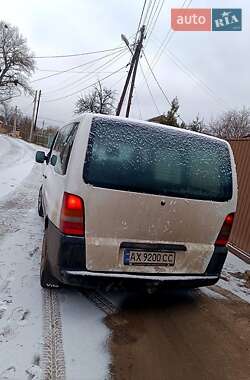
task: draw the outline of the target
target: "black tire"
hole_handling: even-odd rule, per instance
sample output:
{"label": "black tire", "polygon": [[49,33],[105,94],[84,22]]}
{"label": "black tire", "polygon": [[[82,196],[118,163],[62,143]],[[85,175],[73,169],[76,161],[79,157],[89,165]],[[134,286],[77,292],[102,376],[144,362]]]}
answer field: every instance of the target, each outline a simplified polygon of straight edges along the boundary
{"label": "black tire", "polygon": [[42,202],[42,188],[41,186],[39,190],[38,201],[38,213],[40,217],[44,217],[44,214]]}
{"label": "black tire", "polygon": [[58,288],[60,285],[59,281],[52,275],[50,269],[47,256],[47,231],[45,230],[43,241],[41,258],[40,269],[40,283],[43,288]]}

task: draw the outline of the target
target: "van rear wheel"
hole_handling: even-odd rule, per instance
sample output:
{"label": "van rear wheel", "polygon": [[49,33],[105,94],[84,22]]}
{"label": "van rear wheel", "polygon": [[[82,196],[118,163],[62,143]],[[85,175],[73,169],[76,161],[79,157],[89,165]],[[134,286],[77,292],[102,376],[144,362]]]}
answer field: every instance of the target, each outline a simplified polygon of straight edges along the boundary
{"label": "van rear wheel", "polygon": [[60,285],[59,281],[51,274],[51,271],[49,265],[47,254],[47,246],[48,242],[47,235],[47,231],[45,230],[43,241],[41,258],[40,269],[40,283],[43,288],[52,288],[59,287]]}

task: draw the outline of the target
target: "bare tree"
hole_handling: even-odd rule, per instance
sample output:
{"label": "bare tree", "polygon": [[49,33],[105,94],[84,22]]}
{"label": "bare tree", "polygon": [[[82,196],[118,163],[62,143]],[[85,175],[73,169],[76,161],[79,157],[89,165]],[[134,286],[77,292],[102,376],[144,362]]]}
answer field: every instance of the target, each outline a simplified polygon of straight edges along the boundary
{"label": "bare tree", "polygon": [[115,108],[114,106],[115,98],[115,92],[111,89],[105,88],[107,87],[102,87],[100,80],[98,83],[89,94],[82,96],[77,100],[75,108],[75,113],[79,114],[84,112],[88,112],[106,114],[112,114]]}
{"label": "bare tree", "polygon": [[0,114],[2,117],[4,121],[6,127],[8,127],[10,123],[14,113],[14,107],[10,105],[8,101],[2,101],[0,105]]}
{"label": "bare tree", "polygon": [[226,139],[235,138],[239,138],[244,136],[250,133],[250,110],[244,107],[240,110],[231,110],[226,112],[214,120],[212,120],[208,126],[208,132],[218,137]]}
{"label": "bare tree", "polygon": [[16,119],[17,127],[20,129],[22,125],[24,125],[26,122],[27,117],[24,116],[20,109],[10,105],[9,102],[2,102],[0,105],[0,115],[3,120],[8,131],[11,131],[13,127],[15,117]]}
{"label": "bare tree", "polygon": [[34,70],[35,64],[33,57],[27,45],[26,41],[19,32],[17,28],[0,20],[0,102],[7,101],[15,96],[20,95],[22,90],[27,93],[33,92],[28,83],[29,78]]}

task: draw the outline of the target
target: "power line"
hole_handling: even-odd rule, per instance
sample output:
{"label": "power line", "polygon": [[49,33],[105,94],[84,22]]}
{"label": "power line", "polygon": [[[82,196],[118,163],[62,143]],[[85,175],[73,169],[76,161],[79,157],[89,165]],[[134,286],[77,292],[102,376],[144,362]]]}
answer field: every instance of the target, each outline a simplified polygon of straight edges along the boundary
{"label": "power line", "polygon": [[116,47],[118,48],[107,49],[96,51],[90,52],[86,52],[73,54],[59,55],[55,55],[39,56],[35,56],[32,58],[39,59],[46,59],[63,58],[73,57],[82,56],[96,54],[101,53],[120,50],[123,48],[121,47]]}
{"label": "power line", "polygon": [[[172,104],[170,100],[169,99],[169,98],[166,93],[163,89],[154,73],[152,67],[151,67],[149,62],[146,56],[144,51],[143,50],[143,55],[146,61],[151,73],[153,76],[156,82],[164,97],[167,102],[171,107],[172,105]],[[178,113],[177,117],[184,123],[185,123],[184,121]]]}
{"label": "power line", "polygon": [[228,104],[222,99],[218,97],[217,96],[215,92],[196,74],[189,69],[187,65],[186,65],[173,53],[167,50],[167,54],[174,64],[191,79],[197,84],[201,86],[213,99],[214,100],[218,103],[218,101],[224,103],[228,107],[230,108],[229,104]]}
{"label": "power line", "polygon": [[143,77],[145,81],[150,95],[154,105],[158,114],[160,114],[160,111],[155,100],[149,85],[145,74],[142,66],[140,62],[140,68],[143,75]]}
{"label": "power line", "polygon": [[150,24],[152,20],[152,14],[154,10],[156,4],[156,0],[154,0],[154,1],[151,8],[147,22],[146,28],[148,29]]}
{"label": "power line", "polygon": [[[36,68],[36,71],[44,72],[55,73],[59,73],[63,70],[44,69],[40,69]],[[97,72],[95,71],[89,71],[83,70],[85,71],[72,71],[71,74],[73,73],[74,74],[92,74]],[[99,73],[111,73],[111,71],[106,71],[100,70]]]}
{"label": "power line", "polygon": [[[110,53],[112,54],[108,54],[102,57],[97,58],[93,60],[89,61],[79,65],[68,68],[70,69],[62,70],[62,71],[39,78],[32,81],[30,82],[32,83],[46,79],[63,74],[73,70],[77,68],[82,67],[87,65],[101,60],[106,58],[107,57],[114,55],[114,53]],[[126,48],[123,48],[123,52],[125,49]]]}
{"label": "power line", "polygon": [[150,0],[150,1],[147,8],[144,18],[143,23],[141,24],[146,25],[146,21],[148,14],[150,7],[151,9],[152,0]]}
{"label": "power line", "polygon": [[[149,27],[149,31],[151,26],[151,31],[150,31],[148,36],[147,37],[146,47],[151,36],[158,20],[160,14],[162,10],[164,3],[165,0],[162,0],[162,2],[160,6],[159,10],[155,19]],[[159,1],[158,6],[160,3]]]}
{"label": "power line", "polygon": [[163,95],[169,105],[171,106],[171,102],[168,97],[166,93],[165,93],[156,76],[154,73],[152,68],[146,56],[144,51],[143,50],[143,55],[145,59],[151,73]]}
{"label": "power line", "polygon": [[158,0],[158,1],[153,14],[152,13],[152,17],[149,23],[148,24],[148,32],[150,28],[151,28],[152,24],[154,21],[154,19],[160,4],[160,0]]}
{"label": "power line", "polygon": [[142,19],[144,12],[147,1],[148,0],[144,0],[144,2],[140,17],[138,25],[136,34],[135,39],[136,41],[137,37],[137,36],[139,32],[141,25]]}
{"label": "power line", "polygon": [[[46,95],[51,93],[63,90],[66,88],[74,86],[74,84],[77,84],[82,83],[87,77],[89,80],[89,74],[88,74],[79,79],[69,84],[56,89],[47,91],[46,94]],[[107,66],[110,67],[122,57],[126,55],[127,53],[127,51],[120,53],[114,57],[113,57],[105,63],[98,67],[97,68],[96,70],[98,70]],[[93,77],[93,73],[91,76]]]}
{"label": "power line", "polygon": [[128,64],[124,66],[123,66],[117,70],[101,79],[87,86],[86,87],[72,93],[64,96],[53,99],[48,100],[44,100],[44,102],[52,102],[64,99],[72,96],[79,93],[80,92],[84,91],[89,88],[94,86],[100,82],[101,82],[110,77],[114,75],[122,70],[128,66]]}
{"label": "power line", "polygon": [[31,103],[24,105],[25,106],[21,109],[25,111],[28,109],[32,106],[34,101],[31,102]]}
{"label": "power line", "polygon": [[122,75],[120,79],[114,82],[112,85],[113,88],[119,84],[124,78],[125,80],[126,75],[127,74],[123,75]]}
{"label": "power line", "polygon": [[135,87],[135,100],[139,113],[139,119],[142,120],[142,114],[139,100],[138,95]]}
{"label": "power line", "polygon": [[[61,120],[49,118],[42,115],[43,116],[38,116],[37,119],[40,120],[46,120],[54,122],[61,124],[63,124],[66,122]],[[24,113],[22,109],[22,113],[25,114],[23,115],[29,118],[31,117],[31,115],[25,112]]]}
{"label": "power line", "polygon": [[[172,38],[174,34],[174,31],[171,30],[171,27],[170,27],[167,33],[167,34],[164,39],[159,48],[152,61],[152,66],[154,67],[158,62],[160,58],[163,53],[163,52],[169,43]],[[184,8],[187,1],[188,0],[184,0],[182,4],[181,8]],[[186,10],[191,5],[192,1],[193,0],[189,0],[189,2],[186,7]]]}
{"label": "power line", "polygon": [[41,116],[39,117],[38,115],[38,119],[40,120],[44,120],[42,119],[54,122],[61,124],[65,123],[65,121],[54,119],[49,118],[47,117]]}

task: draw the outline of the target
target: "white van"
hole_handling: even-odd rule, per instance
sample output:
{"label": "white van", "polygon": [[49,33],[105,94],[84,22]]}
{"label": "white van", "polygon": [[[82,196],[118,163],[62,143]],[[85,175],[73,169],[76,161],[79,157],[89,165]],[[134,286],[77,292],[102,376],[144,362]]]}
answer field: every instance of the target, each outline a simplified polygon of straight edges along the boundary
{"label": "white van", "polygon": [[41,265],[41,286],[52,287],[64,284],[88,286],[95,286],[117,281],[134,287],[139,285],[182,286],[194,287],[214,284],[218,279],[227,254],[227,244],[236,209],[237,195],[237,182],[235,165],[232,150],[227,142],[213,137],[168,126],[147,122],[94,114],[84,114],[83,116],[59,129],[49,153],[37,152],[36,161],[45,164],[42,184],[39,194],[38,208],[39,214],[45,218],[45,226]]}

